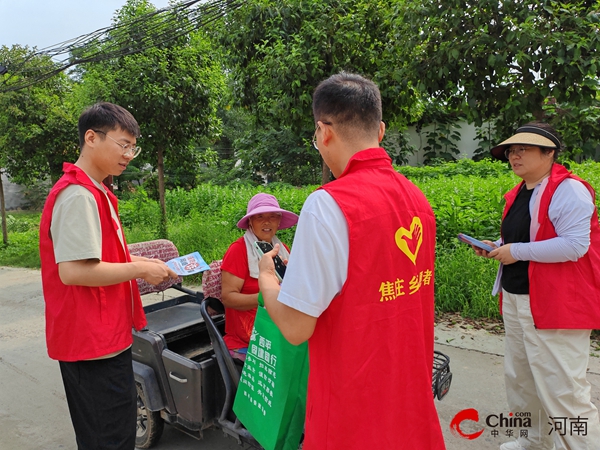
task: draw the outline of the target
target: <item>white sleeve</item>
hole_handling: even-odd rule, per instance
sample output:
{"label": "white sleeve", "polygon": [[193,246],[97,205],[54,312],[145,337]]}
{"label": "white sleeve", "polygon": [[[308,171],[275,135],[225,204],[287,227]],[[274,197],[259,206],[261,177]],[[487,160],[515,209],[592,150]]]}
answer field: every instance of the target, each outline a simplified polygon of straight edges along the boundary
{"label": "white sleeve", "polygon": [[346,219],[335,200],[325,190],[318,190],[309,196],[302,208],[286,272],[278,299],[282,303],[313,317],[319,317],[328,306],[335,296],[339,294],[347,278],[349,253],[349,239]]}
{"label": "white sleeve", "polygon": [[77,185],[70,185],[60,192],[54,205],[50,230],[54,249],[56,263],[88,259],[101,259],[102,253],[102,240],[100,219],[97,205],[93,195],[87,188]]}
{"label": "white sleeve", "polygon": [[511,245],[510,252],[515,259],[549,263],[553,263],[569,261],[576,261],[587,253],[590,243],[590,220],[595,208],[591,194],[581,182],[571,179],[566,179],[557,187],[549,206],[548,215],[555,229],[557,237],[546,240],[527,243],[515,243]]}

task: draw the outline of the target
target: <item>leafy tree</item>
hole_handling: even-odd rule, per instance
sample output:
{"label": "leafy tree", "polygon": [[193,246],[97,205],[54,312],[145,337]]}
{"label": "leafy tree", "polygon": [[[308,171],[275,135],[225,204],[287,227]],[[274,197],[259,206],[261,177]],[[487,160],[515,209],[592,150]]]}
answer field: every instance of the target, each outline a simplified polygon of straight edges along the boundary
{"label": "leafy tree", "polygon": [[[219,137],[213,142],[207,140],[199,141],[196,149],[202,161],[197,176],[199,183],[207,182],[218,185],[226,185],[243,181],[252,183],[255,174],[239,164],[238,152],[240,143],[255,130],[253,117],[247,108],[236,106],[233,97],[233,89],[230,84],[226,89],[220,106],[217,111],[217,115],[222,124],[222,131]],[[230,83],[231,78],[227,77]]]}
{"label": "leafy tree", "polygon": [[591,140],[597,142],[600,137],[600,128],[592,126],[580,112],[590,108],[598,115],[598,102],[597,98],[600,42],[599,15],[600,2],[583,0],[563,2],[553,0],[535,1],[529,0],[500,2],[493,0],[468,1],[448,0],[443,3],[429,0],[422,2],[398,3],[396,18],[401,27],[409,27],[405,46],[399,48],[406,63],[398,68],[399,73],[415,81],[422,92],[444,104],[448,111],[459,111],[480,127],[486,121],[493,121],[500,139],[513,132],[515,126],[533,118],[550,120],[559,130],[568,129],[566,144],[577,145]]}
{"label": "leafy tree", "polygon": [[321,181],[322,173],[322,167],[319,161],[319,155],[310,142],[300,139],[291,127],[284,125],[280,128],[268,127],[256,129],[237,141],[238,152],[237,156],[243,169],[255,174],[255,181],[282,182],[298,186],[308,184],[316,184]]}
{"label": "leafy tree", "polygon": [[[359,73],[369,77],[379,85],[382,94],[384,119],[388,124],[400,128],[417,117],[419,111],[409,82],[396,76],[397,53],[395,46],[400,44],[402,37],[396,28],[393,18],[393,6],[399,2],[390,0],[353,0],[324,2],[315,0],[252,0],[229,16],[222,30],[221,42],[228,53],[228,62],[232,69],[235,93],[241,104],[249,108],[256,117],[258,127],[263,127],[274,139],[263,143],[271,148],[264,158],[256,154],[261,165],[267,165],[269,158],[299,165],[305,164],[298,157],[309,158],[312,165],[318,160],[318,156],[308,150],[314,129],[311,107],[313,91],[320,81],[343,70]],[[289,129],[297,136],[295,143],[278,151],[273,144],[277,136]]]}
{"label": "leafy tree", "polygon": [[[218,103],[223,94],[224,80],[218,52],[212,48],[208,39],[202,30],[184,36],[171,41],[168,45],[160,44],[164,41],[165,33],[174,33],[178,30],[165,29],[165,15],[159,15],[140,22],[135,19],[156,9],[147,0],[129,0],[115,15],[114,23],[117,27],[111,32],[112,38],[137,43],[143,35],[147,48],[139,53],[85,67],[81,75],[81,99],[90,103],[101,100],[114,102],[128,109],[140,123],[142,134],[140,145],[145,149],[138,158],[143,162],[147,162],[157,169],[160,204],[162,213],[161,235],[166,237],[165,167],[177,168],[186,167],[196,168],[198,153],[194,151],[194,143],[203,138],[214,138],[219,134],[221,125],[216,113]],[[182,16],[178,23],[183,27],[188,19]]]}
{"label": "leafy tree", "polygon": [[[61,175],[63,161],[71,159],[77,154],[78,141],[75,122],[70,106],[66,101],[70,93],[72,82],[63,73],[48,80],[22,90],[0,93],[0,153],[4,156],[3,164],[7,172],[17,183],[30,185],[49,176],[55,181]],[[34,54],[33,50],[16,45],[9,49],[3,46],[0,50],[0,60],[8,61],[9,71],[12,62],[27,60],[28,70],[33,72],[54,64],[49,58]],[[11,77],[10,72],[4,77]],[[16,81],[9,78],[7,82]]]}
{"label": "leafy tree", "polygon": [[[0,93],[0,170],[7,174],[15,182],[29,186],[49,177],[55,182],[62,172],[62,163],[66,160],[72,160],[77,154],[77,139],[76,126],[69,105],[66,101],[72,82],[63,73],[52,78],[21,90]],[[31,74],[46,69],[54,64],[50,58],[35,54],[35,50],[16,45],[9,48],[4,46],[0,47],[0,59],[9,69],[3,80],[6,86],[19,81],[19,76],[11,73],[11,67],[23,65],[25,73]],[[7,243],[6,223],[3,190],[0,181],[0,207],[2,214],[3,241]]]}

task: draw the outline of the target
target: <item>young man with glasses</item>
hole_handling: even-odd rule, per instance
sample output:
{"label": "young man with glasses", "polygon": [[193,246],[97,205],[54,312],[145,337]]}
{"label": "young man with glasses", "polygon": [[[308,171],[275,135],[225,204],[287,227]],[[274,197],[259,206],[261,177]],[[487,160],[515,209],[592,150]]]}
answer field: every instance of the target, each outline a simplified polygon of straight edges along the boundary
{"label": "young man with glasses", "polygon": [[64,174],[51,190],[45,203],[40,226],[40,249],[43,292],[46,305],[46,337],[49,356],[59,363],[78,448],[88,450],[134,450],[135,443],[137,405],[131,353],[132,328],[141,329],[146,323],[141,301],[135,280],[141,278],[154,285],[176,276],[162,261],[133,256],[129,254],[118,215],[116,198],[101,182],[110,175],[119,176],[140,150],[135,143],[141,131],[134,117],[122,107],[109,103],[97,103],[82,113],[78,123],[81,152],[76,164],[64,163]]}
{"label": "young man with glasses", "polygon": [[287,339],[295,345],[308,340],[310,361],[304,450],[405,449],[441,450],[445,448],[431,389],[433,354],[435,217],[422,191],[394,170],[385,150],[379,146],[385,131],[379,90],[374,83],[358,75],[341,73],[321,82],[313,96],[313,111],[316,128],[314,144],[336,179],[310,195],[302,209],[285,278],[280,289],[271,260],[278,248],[264,256],[260,263],[259,285],[269,314]]}

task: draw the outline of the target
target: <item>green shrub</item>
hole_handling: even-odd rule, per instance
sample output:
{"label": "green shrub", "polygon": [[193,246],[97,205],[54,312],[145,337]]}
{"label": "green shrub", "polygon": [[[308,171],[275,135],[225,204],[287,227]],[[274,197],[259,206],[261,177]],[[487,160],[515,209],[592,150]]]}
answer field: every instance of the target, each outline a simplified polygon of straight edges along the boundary
{"label": "green shrub", "polygon": [[[247,204],[251,197],[259,192],[267,192],[277,197],[281,207],[299,214],[306,197],[317,187],[297,188],[280,183],[273,185],[256,187],[245,185],[232,187],[228,186],[222,187],[207,184],[201,185],[189,191],[178,189],[166,192],[167,213],[169,221],[169,238],[175,242],[181,254],[199,251],[206,260],[221,259],[228,247],[234,240],[243,235],[243,230],[237,229],[237,221],[246,214]],[[123,225],[126,230],[128,242],[137,242],[149,239],[146,231],[148,227],[139,212],[144,207],[138,203],[144,200],[143,195],[138,198],[121,202],[120,208]],[[292,245],[295,228],[278,231],[278,236],[288,245]],[[155,229],[157,224],[150,224],[149,229]]]}
{"label": "green shrub", "polygon": [[[575,174],[579,176],[590,183],[595,189],[597,194],[600,194],[600,162],[596,162],[591,160],[587,160],[581,163],[569,163],[568,165],[570,170]],[[598,201],[598,195],[596,199]]]}
{"label": "green shrub", "polygon": [[207,262],[222,258],[229,245],[243,234],[243,230],[233,229],[222,222],[214,221],[195,212],[186,220],[179,220],[170,223],[169,230],[170,237],[177,246],[180,254],[187,254],[198,250]]}
{"label": "green shrub", "polygon": [[403,174],[408,178],[412,180],[419,180],[442,177],[452,177],[456,175],[473,176],[483,178],[494,177],[513,174],[508,164],[500,161],[488,159],[476,162],[470,159],[460,159],[460,160],[435,164],[426,166],[402,166],[396,167],[397,171]]}
{"label": "green shrub", "polygon": [[7,226],[7,230],[9,233],[18,232],[25,232],[30,230],[37,229],[39,225],[39,220],[36,220],[36,216],[27,216],[23,215],[19,216],[15,216],[8,213],[6,218]]}
{"label": "green shrub", "polygon": [[445,312],[460,312],[464,317],[481,318],[499,318],[498,298],[491,295],[498,266],[498,262],[495,260],[478,257],[469,245],[459,244],[445,248],[438,246],[436,250],[435,291],[435,299],[436,311]]}
{"label": "green shrub", "polygon": [[458,233],[465,233],[479,239],[485,239],[496,240],[499,236],[500,225],[504,202],[503,195],[517,183],[514,177],[508,173],[502,176],[485,178],[473,176],[457,175],[451,178],[440,177],[414,181],[416,185],[422,190],[429,201],[436,215],[437,231],[437,242],[441,245],[454,244]]}
{"label": "green shrub", "polygon": [[36,228],[25,231],[10,232],[9,237],[9,241],[8,245],[0,245],[0,265],[30,268],[40,268],[40,261],[38,244],[39,238],[39,230]]}
{"label": "green shrub", "polygon": [[138,189],[131,193],[130,199],[119,203],[119,213],[123,227],[130,229],[144,229],[156,236],[160,221],[160,208],[158,202],[150,199],[144,189]]}

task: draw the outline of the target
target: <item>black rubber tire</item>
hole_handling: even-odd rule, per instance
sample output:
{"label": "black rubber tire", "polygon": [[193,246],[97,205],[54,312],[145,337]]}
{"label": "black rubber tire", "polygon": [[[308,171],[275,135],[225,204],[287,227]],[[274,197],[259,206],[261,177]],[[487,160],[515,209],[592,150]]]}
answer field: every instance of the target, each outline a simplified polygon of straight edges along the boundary
{"label": "black rubber tire", "polygon": [[159,440],[162,435],[164,427],[164,421],[160,415],[160,412],[151,411],[146,408],[147,401],[141,385],[136,382],[137,398],[137,412],[136,435],[136,448],[143,449],[148,449],[155,445]]}

